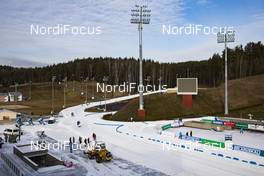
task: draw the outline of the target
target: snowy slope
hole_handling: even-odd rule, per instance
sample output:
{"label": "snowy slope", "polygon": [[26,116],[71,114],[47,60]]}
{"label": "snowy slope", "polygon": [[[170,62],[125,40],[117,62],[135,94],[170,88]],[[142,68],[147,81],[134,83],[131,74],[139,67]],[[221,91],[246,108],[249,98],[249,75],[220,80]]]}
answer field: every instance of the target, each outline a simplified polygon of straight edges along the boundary
{"label": "snowy slope", "polygon": [[[91,133],[96,133],[98,140],[106,142],[108,148],[113,154],[115,159],[110,163],[98,164],[83,157],[80,151],[75,151],[74,154],[66,154],[63,151],[61,155],[65,155],[80,163],[89,170],[88,175],[157,175],[167,174],[168,175],[220,175],[237,176],[264,175],[264,158],[250,154],[237,151],[209,149],[204,149],[204,146],[188,147],[182,148],[182,145],[189,146],[193,143],[175,138],[174,134],[180,131],[184,132],[192,129],[194,136],[201,137],[217,140],[223,140],[224,133],[220,133],[208,131],[185,128],[169,130],[170,131],[160,134],[158,133],[160,125],[168,123],[172,121],[140,122],[115,122],[103,120],[102,117],[105,113],[92,113],[84,112],[85,108],[96,106],[101,102],[95,102],[87,105],[80,105],[68,108],[61,111],[63,118],[59,118],[56,124],[41,126],[24,126],[22,129],[33,134],[37,131],[45,129],[45,133],[55,139],[61,141],[67,140],[74,135],[76,140],[79,136],[86,137],[91,137]],[[264,148],[264,135],[259,133],[258,134],[245,132],[244,136],[239,136],[238,131],[232,131],[235,143],[248,145],[253,147]],[[110,103],[137,97],[134,95],[109,100],[105,103]],[[83,125],[79,128],[76,124],[78,120]],[[250,164],[250,160],[256,162],[256,164]],[[175,147],[169,150],[168,146]],[[73,111],[75,116],[70,116]]]}

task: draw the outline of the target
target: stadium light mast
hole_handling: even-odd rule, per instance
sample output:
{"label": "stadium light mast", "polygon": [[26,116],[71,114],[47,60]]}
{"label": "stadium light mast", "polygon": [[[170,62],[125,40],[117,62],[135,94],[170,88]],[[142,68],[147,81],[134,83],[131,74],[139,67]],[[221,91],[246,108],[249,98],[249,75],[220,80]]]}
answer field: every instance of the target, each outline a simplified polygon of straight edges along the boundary
{"label": "stadium light mast", "polygon": [[217,37],[217,43],[224,43],[225,45],[225,115],[228,115],[229,114],[228,107],[228,73],[227,56],[227,43],[234,42],[235,40],[235,32],[233,31],[225,31],[224,33],[222,32],[218,32]]}
{"label": "stadium light mast", "polygon": [[139,37],[139,103],[138,116],[143,117],[145,116],[144,104],[143,97],[143,74],[142,76],[143,71],[142,64],[143,66],[142,59],[143,56],[142,51],[142,38],[143,24],[149,24],[150,22],[150,14],[151,10],[148,9],[146,5],[138,6],[140,5],[135,5],[135,9],[132,9],[131,12],[131,21],[130,19],[131,24],[136,24],[138,25]]}

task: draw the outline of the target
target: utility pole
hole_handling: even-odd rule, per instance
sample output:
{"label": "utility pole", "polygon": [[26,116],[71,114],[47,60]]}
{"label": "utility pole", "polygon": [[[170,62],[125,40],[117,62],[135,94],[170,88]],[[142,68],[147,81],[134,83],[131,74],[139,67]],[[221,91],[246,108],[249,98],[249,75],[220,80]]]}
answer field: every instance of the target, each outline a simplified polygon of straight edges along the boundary
{"label": "utility pole", "polygon": [[235,40],[235,32],[233,31],[225,31],[227,32],[222,33],[224,32],[218,32],[217,37],[217,42],[220,43],[224,43],[225,47],[225,115],[228,115],[229,114],[228,107],[228,73],[227,56],[227,43],[232,42],[236,41]]}
{"label": "utility pole", "polygon": [[[105,106],[104,111],[106,111],[106,85],[104,89],[104,94]],[[103,78],[103,82],[106,84],[108,81],[109,77],[108,76],[104,76]]]}
{"label": "utility pole", "polygon": [[86,85],[86,98],[85,102],[87,105],[88,101],[88,85],[89,77],[86,77],[85,81]]}
{"label": "utility pole", "polygon": [[64,103],[63,108],[66,108],[66,96],[67,82],[67,78],[66,76],[63,80],[64,86]]}
{"label": "utility pole", "polygon": [[31,91],[32,85],[32,81],[29,81],[29,99],[30,101],[32,97],[31,96]]}
{"label": "utility pole", "polygon": [[74,93],[75,91],[75,76],[76,75],[72,74],[73,84],[73,89],[72,89]]}
{"label": "utility pole", "polygon": [[56,76],[52,76],[52,109],[51,113],[53,116],[54,110],[54,82],[56,78]]}
{"label": "utility pole", "polygon": [[161,75],[158,79],[159,83],[159,88],[160,94],[162,89],[161,88],[162,79]]}
{"label": "utility pole", "polygon": [[176,86],[175,87],[179,86],[177,84],[178,74],[176,74]]}
{"label": "utility pole", "polygon": [[91,78],[92,84],[92,99],[91,97],[92,101],[95,97],[94,91],[95,93],[94,89],[95,85],[94,84],[95,77],[93,77]]}
{"label": "utility pole", "polygon": [[[128,81],[129,87],[130,87],[131,80],[131,75],[129,73],[128,77]],[[129,88],[128,92],[130,97],[131,91],[130,93],[130,88]]]}
{"label": "utility pole", "polygon": [[138,116],[143,117],[145,117],[144,103],[143,98],[143,77],[142,75],[143,71],[142,64],[143,66],[142,60],[143,56],[142,51],[142,38],[143,24],[149,24],[150,22],[150,14],[151,10],[147,9],[147,6],[145,5],[141,6],[137,5],[134,7],[136,8],[131,10],[132,14],[131,13],[132,18],[130,22],[133,24],[137,24],[138,25],[139,37],[139,103]]}
{"label": "utility pole", "polygon": [[15,93],[14,97],[15,101],[15,104],[17,104],[17,98],[18,100],[17,91],[18,83],[15,83]]}

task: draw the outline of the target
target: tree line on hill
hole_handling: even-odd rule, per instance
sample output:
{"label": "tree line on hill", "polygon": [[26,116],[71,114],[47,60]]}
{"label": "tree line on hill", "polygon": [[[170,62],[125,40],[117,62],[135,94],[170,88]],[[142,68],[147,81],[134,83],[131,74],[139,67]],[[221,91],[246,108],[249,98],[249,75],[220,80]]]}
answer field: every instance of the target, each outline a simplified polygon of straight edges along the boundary
{"label": "tree line on hill", "polygon": [[[7,86],[17,83],[19,84],[31,82],[51,82],[52,76],[56,76],[56,81],[62,81],[66,76],[68,80],[84,81],[87,78],[99,82],[103,82],[104,76],[108,76],[108,84],[120,84],[124,82],[138,82],[139,63],[137,59],[133,58],[119,58],[105,57],[77,59],[66,63],[55,64],[43,67],[29,68],[18,68],[7,66],[0,66],[0,84]],[[220,54],[215,54],[207,60],[183,62],[179,63],[160,63],[156,61],[145,59],[143,62],[143,74],[145,83],[154,84],[158,85],[161,77],[161,83],[171,87],[176,85],[176,79],[182,77],[197,77],[199,80],[199,84],[211,87],[217,86],[224,81],[224,51]],[[264,74],[264,45],[260,42],[250,42],[245,46],[239,45],[232,49],[228,47],[228,69],[229,79],[235,79],[260,74]]]}

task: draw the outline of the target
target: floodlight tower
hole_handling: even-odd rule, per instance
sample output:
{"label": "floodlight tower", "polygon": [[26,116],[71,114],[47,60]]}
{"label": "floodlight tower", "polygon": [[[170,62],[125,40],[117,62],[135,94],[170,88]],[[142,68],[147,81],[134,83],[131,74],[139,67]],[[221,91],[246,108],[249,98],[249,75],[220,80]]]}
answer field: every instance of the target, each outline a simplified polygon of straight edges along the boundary
{"label": "floodlight tower", "polygon": [[222,32],[218,32],[217,37],[217,42],[220,43],[224,43],[225,45],[225,115],[228,115],[229,114],[228,109],[228,73],[227,56],[227,43],[234,42],[235,40],[235,32],[233,31],[225,31],[224,33]]}
{"label": "floodlight tower", "polygon": [[143,96],[143,79],[142,72],[143,74],[142,65],[143,65],[142,60],[143,55],[142,52],[142,38],[143,24],[149,24],[150,22],[150,14],[151,10],[148,9],[146,5],[141,6],[137,5],[134,7],[136,8],[131,10],[131,15],[132,17],[130,22],[132,23],[130,24],[136,24],[138,25],[139,37],[139,103],[138,116],[140,117],[144,117],[145,115],[144,105]]}

